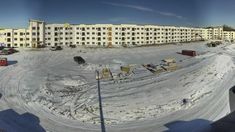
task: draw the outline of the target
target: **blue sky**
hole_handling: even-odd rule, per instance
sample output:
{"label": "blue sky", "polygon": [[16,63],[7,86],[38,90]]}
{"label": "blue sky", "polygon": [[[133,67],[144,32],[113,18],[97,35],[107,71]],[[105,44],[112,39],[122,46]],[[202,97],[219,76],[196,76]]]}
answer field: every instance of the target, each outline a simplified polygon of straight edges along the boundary
{"label": "blue sky", "polygon": [[26,27],[29,19],[38,19],[46,21],[50,23],[73,23],[77,24],[82,23],[86,24],[99,23],[111,23],[115,24],[124,23],[147,24],[170,25],[199,26],[218,25],[227,24],[235,27],[235,17],[234,13],[235,7],[235,0],[1,0],[0,7],[0,27]]}

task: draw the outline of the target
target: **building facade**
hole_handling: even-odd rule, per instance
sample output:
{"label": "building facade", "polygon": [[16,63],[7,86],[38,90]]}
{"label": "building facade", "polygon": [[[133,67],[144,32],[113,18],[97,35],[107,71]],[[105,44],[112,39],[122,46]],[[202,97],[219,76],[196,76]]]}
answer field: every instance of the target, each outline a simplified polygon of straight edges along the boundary
{"label": "building facade", "polygon": [[8,47],[30,47],[34,48],[38,47],[42,45],[49,46],[63,46],[76,45],[92,47],[100,46],[101,47],[115,47],[128,46],[157,45],[175,43],[188,42],[204,40],[230,40],[230,41],[235,39],[235,31],[223,31],[223,27],[200,28],[184,27],[167,26],[149,25],[140,25],[122,24],[118,25],[108,24],[102,24],[86,25],[82,24],[78,25],[70,24],[48,24],[42,21],[30,20],[29,23],[29,27],[26,29],[8,29],[0,30],[0,43],[4,44]]}

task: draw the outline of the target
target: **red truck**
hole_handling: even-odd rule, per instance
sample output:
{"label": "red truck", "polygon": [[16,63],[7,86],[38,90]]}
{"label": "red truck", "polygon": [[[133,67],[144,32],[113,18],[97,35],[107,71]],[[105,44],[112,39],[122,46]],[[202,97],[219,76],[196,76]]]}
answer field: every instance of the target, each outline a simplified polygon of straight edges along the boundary
{"label": "red truck", "polygon": [[0,58],[0,66],[8,66],[8,63],[7,58]]}
{"label": "red truck", "polygon": [[197,55],[196,52],[197,51],[189,50],[182,50],[182,55],[185,55],[195,57]]}

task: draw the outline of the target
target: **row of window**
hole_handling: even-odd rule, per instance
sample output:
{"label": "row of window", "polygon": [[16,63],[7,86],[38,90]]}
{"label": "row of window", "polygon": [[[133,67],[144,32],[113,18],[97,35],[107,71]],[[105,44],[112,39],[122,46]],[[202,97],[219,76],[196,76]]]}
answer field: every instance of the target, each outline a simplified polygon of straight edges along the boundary
{"label": "row of window", "polygon": [[[137,35],[194,35],[196,34],[184,33],[162,33],[164,32],[160,33],[161,32],[155,33],[143,33],[145,32],[130,33],[131,32],[123,33],[115,32],[115,35],[123,35],[121,36],[130,35],[134,36]],[[86,36],[87,35],[95,35],[99,36],[103,35],[107,35],[107,33],[103,32],[104,33],[100,33],[98,32],[99,33],[91,32],[93,33],[88,32],[84,32],[80,33],[81,32],[76,32],[76,35]],[[68,35],[73,35],[73,34],[71,31],[70,33],[66,32],[65,33],[61,32],[59,33],[55,32],[54,35],[54,36],[65,35],[63,34]],[[49,32],[47,33],[45,34],[47,35],[51,35],[51,33]],[[110,33],[108,33],[109,36],[113,36],[112,35],[111,31]]]}
{"label": "row of window", "polygon": [[[99,30],[97,31],[106,30],[110,30],[108,31],[112,30],[112,29],[125,31],[126,30],[134,31],[138,30],[137,31],[141,30],[146,31],[161,31],[159,30],[166,31],[189,31],[187,32],[192,31],[201,31],[202,33],[202,30],[194,29],[180,29],[164,28],[147,28],[141,27],[143,28],[137,27],[138,28],[134,27],[136,28],[126,27],[113,27],[115,28],[109,27],[74,27],[77,30],[85,31],[86,30]],[[73,30],[73,27],[50,27],[46,27],[46,30],[49,30],[54,29],[55,31],[62,30]],[[33,28],[36,29],[36,28],[37,27]]]}
{"label": "row of window", "polygon": [[[163,41],[165,40],[159,41],[161,40],[155,41],[145,41],[147,42],[142,41],[140,42],[141,41],[135,42],[115,42],[114,44],[118,45],[125,44],[149,44],[164,43],[179,42],[183,42],[192,41],[189,39],[185,39],[183,40],[167,40]],[[91,45],[89,44],[95,45],[99,45],[103,44],[104,45],[109,44],[105,42],[76,42],[77,45]],[[65,45],[74,44],[71,42],[67,42],[63,43],[56,43],[53,45]],[[52,45],[50,44],[52,43],[47,43],[48,46]]]}
{"label": "row of window", "polygon": [[[24,32],[20,32],[19,34],[20,36],[29,35],[30,33],[29,32],[25,33]],[[18,35],[18,32],[14,32],[14,35]]]}
{"label": "row of window", "polygon": [[[121,38],[115,37],[116,40],[121,39],[119,40],[132,39],[132,40],[139,39],[148,39],[146,40],[151,39],[162,39],[160,38],[165,39],[163,38],[167,39],[171,39],[182,38],[180,39],[185,38],[189,38],[192,36],[173,36],[169,37],[168,35],[168,37],[164,36],[160,36],[156,37],[119,37]],[[81,39],[82,40],[91,40],[89,39],[95,40],[99,40],[104,39],[102,40],[111,39],[113,38],[107,37],[109,38],[103,37],[104,38],[98,37],[99,38],[95,37],[76,37],[77,40]],[[67,37],[64,38],[62,37],[58,38],[55,38],[55,41],[66,39],[64,40],[71,40],[74,38],[72,37],[69,38]],[[51,40],[51,38],[47,37],[49,38],[45,38],[45,40]]]}

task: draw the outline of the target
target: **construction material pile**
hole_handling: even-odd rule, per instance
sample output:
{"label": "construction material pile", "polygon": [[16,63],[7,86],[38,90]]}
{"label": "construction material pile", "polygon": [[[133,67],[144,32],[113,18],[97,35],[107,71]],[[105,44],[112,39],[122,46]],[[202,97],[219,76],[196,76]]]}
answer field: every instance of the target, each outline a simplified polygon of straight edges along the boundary
{"label": "construction material pile", "polygon": [[162,61],[160,65],[156,65],[152,64],[143,65],[146,69],[153,73],[159,74],[160,73],[168,71],[173,71],[177,70],[178,67],[176,62],[174,58],[170,58],[162,60]]}

